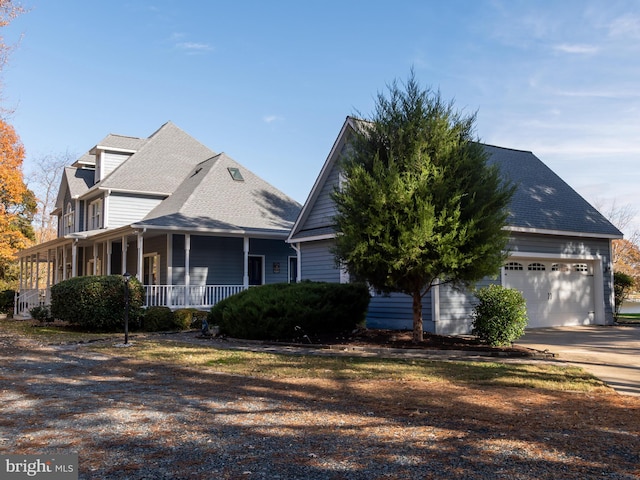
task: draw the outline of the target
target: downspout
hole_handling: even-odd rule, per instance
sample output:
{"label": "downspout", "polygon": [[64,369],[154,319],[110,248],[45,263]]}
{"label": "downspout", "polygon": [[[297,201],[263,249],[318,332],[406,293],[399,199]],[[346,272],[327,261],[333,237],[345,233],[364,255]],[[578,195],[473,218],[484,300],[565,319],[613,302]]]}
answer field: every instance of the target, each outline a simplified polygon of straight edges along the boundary
{"label": "downspout", "polygon": [[299,283],[301,280],[301,253],[300,242],[299,242],[295,244],[291,244],[291,246],[294,250],[296,253],[296,258],[297,260],[296,265],[296,283]]}

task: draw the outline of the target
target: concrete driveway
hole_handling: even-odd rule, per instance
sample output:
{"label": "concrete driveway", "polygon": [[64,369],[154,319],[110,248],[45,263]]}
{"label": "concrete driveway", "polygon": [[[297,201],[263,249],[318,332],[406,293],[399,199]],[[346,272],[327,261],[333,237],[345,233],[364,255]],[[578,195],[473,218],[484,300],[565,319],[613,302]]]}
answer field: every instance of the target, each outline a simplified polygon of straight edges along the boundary
{"label": "concrete driveway", "polygon": [[524,336],[514,343],[542,351],[546,350],[558,355],[558,360],[574,364],[583,368],[605,382],[621,394],[640,395],[640,326],[583,326],[579,327],[562,327],[527,330]]}

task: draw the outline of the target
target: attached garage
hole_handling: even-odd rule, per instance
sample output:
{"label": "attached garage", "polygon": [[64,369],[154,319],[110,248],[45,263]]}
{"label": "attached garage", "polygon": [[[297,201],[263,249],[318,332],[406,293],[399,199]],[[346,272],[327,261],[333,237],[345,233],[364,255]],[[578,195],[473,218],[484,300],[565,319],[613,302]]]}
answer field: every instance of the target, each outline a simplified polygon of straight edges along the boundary
{"label": "attached garage", "polygon": [[[502,268],[500,276],[488,276],[477,284],[478,289],[495,282],[524,292],[529,312],[529,328],[613,323],[613,267],[611,241],[622,238],[622,233],[531,152],[483,144],[488,161],[498,168],[505,179],[516,186],[505,228],[509,233],[507,264]],[[332,246],[336,232],[333,218],[336,212],[331,194],[341,183],[340,162],[353,130],[358,130],[358,120],[348,116],[287,241],[297,250],[302,280],[325,281],[339,281],[340,271],[333,257]],[[445,284],[434,286],[423,302],[424,330],[443,335],[466,334],[472,332],[472,313],[476,300],[471,290]],[[367,325],[373,328],[405,329],[412,327],[412,300],[408,295],[394,294],[374,297],[369,306]]]}
{"label": "attached garage", "polygon": [[529,321],[527,328],[536,328],[556,326],[588,325],[603,322],[603,306],[594,300],[602,297],[602,286],[599,290],[597,285],[602,285],[601,261],[590,259],[570,259],[512,258],[503,267],[502,279],[503,286],[520,290],[526,299]]}

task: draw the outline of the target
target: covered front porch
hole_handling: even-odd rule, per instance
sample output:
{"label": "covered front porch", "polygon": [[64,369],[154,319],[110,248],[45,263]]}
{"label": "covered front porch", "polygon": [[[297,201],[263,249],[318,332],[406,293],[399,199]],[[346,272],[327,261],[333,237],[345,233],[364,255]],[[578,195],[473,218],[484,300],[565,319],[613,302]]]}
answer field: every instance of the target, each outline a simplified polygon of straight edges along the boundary
{"label": "covered front porch", "polygon": [[124,228],[109,232],[102,230],[72,234],[19,252],[20,282],[15,301],[14,315],[28,317],[30,308],[40,305],[49,305],[51,286],[70,278],[86,275],[122,275],[126,272],[134,276],[143,284],[145,292],[145,307],[164,306],[174,309],[183,308],[209,309],[221,300],[255,285],[297,280],[297,255],[282,239],[243,235],[235,236]]}

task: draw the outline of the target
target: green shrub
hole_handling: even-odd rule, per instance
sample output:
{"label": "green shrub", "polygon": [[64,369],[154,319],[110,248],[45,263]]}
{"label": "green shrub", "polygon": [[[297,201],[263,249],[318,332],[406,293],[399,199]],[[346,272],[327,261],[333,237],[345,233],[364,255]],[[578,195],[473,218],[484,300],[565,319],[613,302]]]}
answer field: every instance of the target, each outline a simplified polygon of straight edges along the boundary
{"label": "green shrub", "polygon": [[0,313],[12,313],[14,308],[15,291],[10,289],[0,291]]}
{"label": "green shrub", "polygon": [[[94,276],[75,277],[61,282],[51,287],[51,312],[53,317],[79,326],[88,331],[121,331],[124,327],[125,285],[122,276],[118,275]],[[129,329],[139,328],[141,308],[144,296],[144,288],[137,279],[131,278],[129,282]]]}
{"label": "green shrub", "polygon": [[148,332],[152,332],[173,330],[175,327],[175,315],[169,307],[161,306],[153,306],[147,308],[144,312],[142,322],[143,329]]}
{"label": "green shrub", "polygon": [[370,297],[367,287],[361,284],[342,284],[307,282],[293,284],[272,284],[251,288],[222,301],[212,308],[208,317],[209,324],[220,326],[221,332],[237,338],[260,339],[287,339],[306,334],[339,332],[351,329],[364,321]]}
{"label": "green shrub", "polygon": [[41,322],[42,323],[47,322],[51,322],[54,320],[49,306],[41,305],[33,307],[29,311],[32,318]]}
{"label": "green shrub", "polygon": [[183,308],[175,311],[175,328],[180,330],[195,329],[200,329],[202,325],[202,319],[207,319],[208,312],[199,310],[195,308]]}
{"label": "green shrub", "polygon": [[499,346],[508,345],[523,335],[527,323],[526,302],[521,292],[517,290],[503,287],[499,285],[492,285],[474,292],[479,301],[472,314],[473,320],[473,334],[477,335],[479,339],[493,346]]}
{"label": "green shrub", "polygon": [[617,320],[619,316],[620,309],[625,300],[628,298],[629,294],[635,283],[634,279],[632,276],[622,272],[614,272],[614,300],[615,304],[614,317]]}

